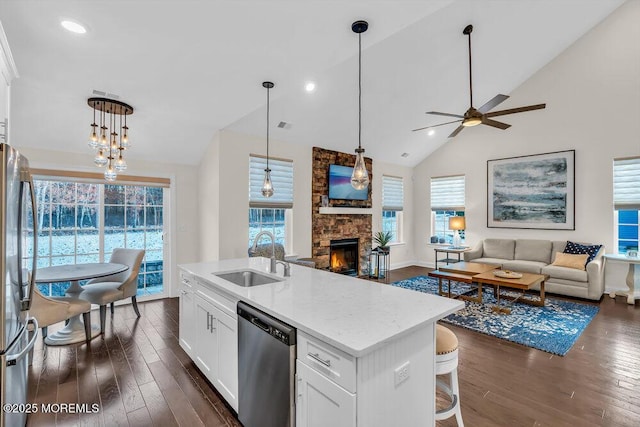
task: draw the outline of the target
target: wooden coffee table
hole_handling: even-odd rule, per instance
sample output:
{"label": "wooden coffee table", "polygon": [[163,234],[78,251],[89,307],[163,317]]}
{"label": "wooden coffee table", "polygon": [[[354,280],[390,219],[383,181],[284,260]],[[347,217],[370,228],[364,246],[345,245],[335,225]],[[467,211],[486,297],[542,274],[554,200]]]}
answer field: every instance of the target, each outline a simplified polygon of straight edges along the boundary
{"label": "wooden coffee table", "polygon": [[[475,302],[482,303],[482,284],[478,284],[475,278],[478,274],[489,272],[500,268],[500,265],[489,264],[468,262],[460,262],[449,265],[440,267],[439,271],[445,274],[448,273],[456,275],[460,275],[467,276],[472,279],[468,283],[477,283],[477,297],[473,297],[463,294],[459,295],[459,298]],[[450,288],[449,290],[449,297],[450,295]]]}
{"label": "wooden coffee table", "polygon": [[[512,299],[511,304],[517,301],[538,306],[544,306],[545,300],[545,295],[544,286],[545,282],[549,277],[548,275],[528,273],[522,273],[522,278],[503,278],[494,275],[492,271],[482,273],[473,276],[473,281],[478,283],[480,289],[483,283],[494,286],[494,293],[498,303],[492,308],[495,312],[511,314],[511,307],[500,307],[500,296],[501,298],[500,287],[522,290],[522,294]],[[537,299],[523,297],[532,287],[539,283],[540,285],[539,298]]]}

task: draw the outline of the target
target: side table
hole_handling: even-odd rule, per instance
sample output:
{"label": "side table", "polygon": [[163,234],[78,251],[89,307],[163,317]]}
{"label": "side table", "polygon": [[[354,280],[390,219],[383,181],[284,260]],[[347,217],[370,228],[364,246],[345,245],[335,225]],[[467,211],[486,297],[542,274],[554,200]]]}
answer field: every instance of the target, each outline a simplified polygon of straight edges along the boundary
{"label": "side table", "polygon": [[627,296],[627,304],[634,305],[636,299],[640,299],[640,257],[630,257],[625,255],[605,254],[604,257],[607,261],[620,262],[628,263],[629,267],[626,279],[626,283],[629,290],[627,291],[612,291],[608,294],[611,298],[615,298],[616,294],[625,295]]}
{"label": "side table", "polygon": [[372,249],[369,259],[369,277],[377,279],[388,279],[388,272],[390,268],[390,250],[384,250],[380,248]]}
{"label": "side table", "polygon": [[[469,247],[434,247],[435,257],[435,269],[438,270],[438,262],[445,262],[447,265],[451,263],[456,263],[462,261],[461,254],[469,250]],[[446,258],[438,259],[439,253],[446,253]],[[449,256],[452,255],[457,255],[457,259]]]}

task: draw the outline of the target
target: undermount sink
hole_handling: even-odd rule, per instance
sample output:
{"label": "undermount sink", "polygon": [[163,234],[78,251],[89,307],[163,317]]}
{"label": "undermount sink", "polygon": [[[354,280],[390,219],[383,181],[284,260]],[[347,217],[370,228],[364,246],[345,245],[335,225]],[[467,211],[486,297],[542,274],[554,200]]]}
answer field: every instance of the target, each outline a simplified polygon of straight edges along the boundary
{"label": "undermount sink", "polygon": [[216,276],[242,287],[250,287],[283,281],[252,270],[243,270],[224,273],[212,273]]}

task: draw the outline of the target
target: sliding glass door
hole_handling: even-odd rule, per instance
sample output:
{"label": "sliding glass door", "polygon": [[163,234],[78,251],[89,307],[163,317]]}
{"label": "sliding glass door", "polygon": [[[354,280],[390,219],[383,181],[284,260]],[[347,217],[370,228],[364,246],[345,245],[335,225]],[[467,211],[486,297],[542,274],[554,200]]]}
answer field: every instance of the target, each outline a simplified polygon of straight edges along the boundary
{"label": "sliding glass door", "polygon": [[[38,235],[38,267],[67,264],[97,262],[107,262],[115,248],[145,249],[145,256],[138,279],[138,296],[165,296],[165,269],[168,246],[164,244],[165,228],[165,208],[169,189],[155,186],[92,183],[37,179],[35,183],[37,210],[35,219]],[[46,295],[63,295],[68,284],[48,284],[39,288]]]}

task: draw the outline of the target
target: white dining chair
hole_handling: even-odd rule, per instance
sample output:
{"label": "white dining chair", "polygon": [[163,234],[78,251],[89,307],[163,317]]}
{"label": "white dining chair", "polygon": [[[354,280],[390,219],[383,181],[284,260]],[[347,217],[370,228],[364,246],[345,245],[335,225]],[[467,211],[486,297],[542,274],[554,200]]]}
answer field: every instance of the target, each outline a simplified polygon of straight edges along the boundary
{"label": "white dining chair", "polygon": [[90,319],[91,304],[87,301],[72,297],[47,297],[40,293],[37,287],[33,291],[32,303],[29,312],[31,316],[36,318],[41,329],[43,338],[47,337],[48,326],[70,319],[75,316],[82,314],[84,322],[86,342],[91,341],[91,317]]}
{"label": "white dining chair", "polygon": [[136,296],[137,292],[137,280],[141,264],[145,254],[145,250],[116,248],[113,252],[109,262],[128,265],[129,269],[120,273],[90,280],[83,287],[82,293],[78,294],[78,298],[100,306],[100,322],[101,332],[103,335],[105,331],[106,315],[106,308],[107,304],[111,304],[111,313],[113,316],[114,310],[114,302],[131,297],[133,308],[138,318],[141,316],[137,304]]}

